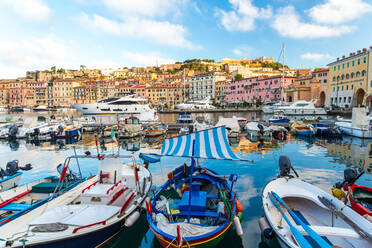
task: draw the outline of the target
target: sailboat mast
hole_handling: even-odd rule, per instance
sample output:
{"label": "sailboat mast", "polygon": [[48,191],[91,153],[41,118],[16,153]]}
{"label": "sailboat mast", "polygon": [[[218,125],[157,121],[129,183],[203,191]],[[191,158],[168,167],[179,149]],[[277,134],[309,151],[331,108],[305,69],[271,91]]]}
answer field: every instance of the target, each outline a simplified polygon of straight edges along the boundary
{"label": "sailboat mast", "polygon": [[284,78],[285,62],[285,43],[283,43],[283,49],[282,47],[283,52],[283,56],[281,57],[283,57],[282,68],[282,76],[281,91],[281,101],[285,102],[284,95]]}

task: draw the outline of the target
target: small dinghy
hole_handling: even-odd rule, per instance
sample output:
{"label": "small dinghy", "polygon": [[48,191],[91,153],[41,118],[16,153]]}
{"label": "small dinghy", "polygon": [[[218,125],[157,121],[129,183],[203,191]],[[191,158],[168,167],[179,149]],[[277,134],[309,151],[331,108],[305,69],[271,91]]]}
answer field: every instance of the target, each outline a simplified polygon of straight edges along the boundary
{"label": "small dinghy", "polygon": [[[1,191],[5,191],[7,190],[18,186],[20,179],[23,173],[19,171],[21,170],[25,170],[24,171],[32,169],[31,164],[24,165],[26,166],[22,167],[18,167],[18,160],[13,160],[9,162],[8,162],[6,166],[5,171],[4,169],[0,167],[0,193]],[[0,198],[0,199],[4,199],[2,198]]]}
{"label": "small dinghy", "polygon": [[[341,189],[341,187],[348,192],[346,199],[350,204],[353,209],[362,216],[371,220],[372,218],[372,188],[355,184],[355,183],[364,173],[364,171],[358,175],[357,171],[353,168],[348,168],[344,170],[344,181],[341,183],[336,183],[335,188]],[[346,195],[344,194],[337,194],[337,190],[332,190],[332,192],[335,197],[342,198]]]}
{"label": "small dinghy", "polygon": [[291,130],[295,135],[311,137],[315,135],[316,131],[316,128],[315,128],[309,124],[305,124],[304,122],[300,121],[295,121],[291,126]]}
{"label": "small dinghy", "polygon": [[242,208],[232,187],[237,179],[237,175],[223,176],[209,169],[203,168],[196,159],[200,158],[211,159],[242,160],[232,152],[229,145],[225,126],[207,130],[164,140],[161,155],[154,154],[140,155],[148,162],[159,162],[161,156],[182,157],[191,158],[191,166],[183,164],[168,174],[168,180],[158,191],[147,205],[147,219],[150,227],[162,247],[216,247],[234,222],[238,236],[243,234],[239,218]]}
{"label": "small dinghy", "polygon": [[160,123],[151,126],[144,130],[145,135],[144,136],[148,138],[161,136],[166,134],[168,129],[168,126],[164,124]]}
{"label": "small dinghy", "polygon": [[264,218],[261,222],[266,222],[268,227],[264,233],[268,234],[271,232],[275,234],[281,247],[301,248],[314,247],[328,248],[337,247],[347,248],[356,247],[372,247],[372,224],[342,202],[331,195],[312,185],[290,174],[291,168],[297,176],[297,174],[291,165],[289,158],[283,155],[279,159],[280,174],[278,178],[268,183],[265,187],[262,194],[262,199],[264,214]]}
{"label": "small dinghy", "polygon": [[[123,230],[134,224],[139,217],[141,209],[151,187],[151,175],[147,169],[139,165],[132,156],[123,156],[112,154],[93,156],[89,154],[82,156],[73,156],[66,159],[66,165],[73,159],[100,159],[100,173],[60,196],[52,200],[40,207],[29,212],[0,228],[0,247],[64,247],[72,248],[95,247],[103,247],[106,242]],[[123,159],[133,161],[122,165]],[[112,163],[112,159],[121,162]]]}

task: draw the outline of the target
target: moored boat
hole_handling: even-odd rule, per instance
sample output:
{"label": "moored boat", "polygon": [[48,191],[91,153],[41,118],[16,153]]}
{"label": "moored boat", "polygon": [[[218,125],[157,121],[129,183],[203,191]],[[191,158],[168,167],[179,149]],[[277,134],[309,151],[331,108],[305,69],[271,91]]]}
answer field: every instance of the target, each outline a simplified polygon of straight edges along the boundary
{"label": "moored boat", "polygon": [[145,133],[144,136],[147,137],[155,137],[165,135],[168,129],[167,125],[160,123],[153,125],[145,129],[144,132]]}
{"label": "moored boat", "polygon": [[272,123],[289,123],[290,121],[284,114],[284,113],[280,111],[276,111],[278,112],[275,112],[273,116],[269,118],[269,122]]}
{"label": "moored boat", "polygon": [[316,131],[316,129],[312,126],[310,124],[306,124],[301,121],[295,121],[291,126],[291,130],[295,135],[311,137],[315,135]]}
{"label": "moored boat", "polygon": [[[5,171],[4,169],[0,167],[0,193],[1,191],[5,191],[7,190],[18,186],[20,180],[23,173],[19,170],[29,170],[31,169],[31,165],[26,166],[22,167],[18,167],[18,160],[13,160],[9,162],[8,162],[6,166]],[[0,199],[4,200],[5,199],[1,197]]]}
{"label": "moored boat", "polygon": [[117,134],[118,138],[122,138],[124,139],[128,138],[132,138],[136,137],[141,136],[142,132],[142,127],[140,121],[139,123],[139,119],[133,116],[131,117],[125,118],[125,119],[120,121],[119,124],[118,132]]}
{"label": "moored boat", "polygon": [[[109,240],[120,232],[129,227],[139,218],[141,209],[150,189],[152,180],[149,171],[142,166],[138,165],[131,156],[103,155],[93,156],[89,155],[69,157],[65,160],[91,158],[100,160],[100,173],[60,196],[51,200],[46,204],[25,214],[13,221],[0,228],[0,236],[5,239],[0,240],[0,247],[98,247],[102,246]],[[125,164],[117,163],[104,163],[110,159],[128,159],[134,161]]]}
{"label": "moored boat", "polygon": [[[372,224],[336,198],[311,184],[291,175],[290,170],[294,171],[296,176],[298,176],[291,165],[289,158],[282,155],[279,160],[280,175],[266,185],[262,193],[262,204],[265,218],[260,221],[267,224],[265,225],[260,224],[261,227],[267,226],[266,230],[263,230],[267,237],[272,236],[276,236],[281,247],[288,247],[292,248],[303,247],[320,247],[324,248],[339,247],[372,247]],[[269,235],[273,233],[276,235]]]}
{"label": "moored boat", "polygon": [[372,127],[370,119],[367,115],[366,112],[365,108],[353,108],[352,113],[352,120],[351,122],[347,121],[339,121],[334,124],[345,134],[361,138],[371,139],[372,137],[372,133],[371,129]]}
{"label": "moored boat", "polygon": [[215,247],[222,239],[234,222],[238,235],[243,235],[238,214],[242,209],[233,190],[233,186],[237,179],[237,175],[223,176],[209,169],[202,167],[196,160],[200,158],[213,159],[242,160],[232,152],[228,143],[226,127],[223,126],[207,130],[164,140],[161,155],[153,154],[141,155],[148,162],[158,162],[162,156],[178,157],[178,156],[191,158],[191,166],[184,164],[169,172],[167,182],[163,184],[147,206],[147,219],[150,227],[160,244],[164,247]]}

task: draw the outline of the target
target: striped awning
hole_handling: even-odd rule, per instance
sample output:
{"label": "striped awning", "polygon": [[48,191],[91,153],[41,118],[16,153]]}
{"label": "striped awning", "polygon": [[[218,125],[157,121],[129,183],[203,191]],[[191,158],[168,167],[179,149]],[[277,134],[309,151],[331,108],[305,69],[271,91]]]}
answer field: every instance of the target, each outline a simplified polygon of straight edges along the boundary
{"label": "striped awning", "polygon": [[[222,127],[218,127],[194,133],[164,140],[161,153],[164,157],[165,156],[192,157],[197,158],[216,159],[231,160],[245,160],[238,157],[231,149],[229,144],[226,130],[225,126],[220,126]],[[193,150],[193,144],[195,140],[194,151]]]}

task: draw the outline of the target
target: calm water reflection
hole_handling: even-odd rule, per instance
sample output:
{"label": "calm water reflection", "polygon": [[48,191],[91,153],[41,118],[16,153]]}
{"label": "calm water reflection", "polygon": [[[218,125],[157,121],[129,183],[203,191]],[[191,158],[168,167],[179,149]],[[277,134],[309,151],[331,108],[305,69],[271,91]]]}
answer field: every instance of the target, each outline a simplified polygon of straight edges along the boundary
{"label": "calm water reflection", "polygon": [[[332,184],[343,179],[343,171],[345,167],[353,166],[368,171],[360,179],[360,184],[371,186],[372,175],[371,148],[372,143],[358,139],[348,137],[341,140],[320,140],[316,139],[302,140],[289,137],[287,141],[283,142],[274,141],[252,142],[242,137],[239,143],[232,146],[234,151],[245,158],[254,159],[254,163],[226,161],[216,161],[200,160],[201,165],[212,168],[221,174],[229,174],[233,172],[239,175],[238,182],[235,187],[243,206],[245,219],[242,224],[244,235],[243,239],[238,238],[233,230],[228,234],[219,247],[272,247],[261,242],[261,236],[257,220],[262,214],[260,195],[264,186],[278,174],[277,164],[279,156],[286,155],[290,157],[294,166],[302,178],[329,192]],[[33,144],[24,141],[10,142],[0,141],[0,165],[5,166],[6,162],[15,159],[19,160],[20,166],[30,162],[35,169],[25,172],[20,183],[26,183],[45,176],[56,174],[56,166],[63,161],[65,157],[74,153],[73,147],[80,154],[87,150],[95,152],[95,140],[93,135],[84,135],[81,141],[71,144],[65,142]],[[120,235],[110,243],[108,247],[159,247],[147,225],[146,220],[143,215],[132,229]],[[138,156],[139,148],[144,151],[159,151],[163,139],[153,139],[151,140],[134,140],[122,142],[119,149],[120,153]],[[161,162],[150,166],[154,184],[159,185],[165,181],[168,172],[188,159],[165,157]],[[97,172],[98,161],[80,161],[83,173],[86,177]],[[106,152],[118,151],[117,147],[108,138],[106,142]],[[177,117],[170,115],[166,117],[170,123]],[[217,114],[212,118],[218,118]]]}

